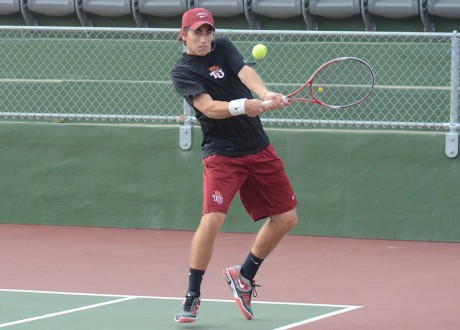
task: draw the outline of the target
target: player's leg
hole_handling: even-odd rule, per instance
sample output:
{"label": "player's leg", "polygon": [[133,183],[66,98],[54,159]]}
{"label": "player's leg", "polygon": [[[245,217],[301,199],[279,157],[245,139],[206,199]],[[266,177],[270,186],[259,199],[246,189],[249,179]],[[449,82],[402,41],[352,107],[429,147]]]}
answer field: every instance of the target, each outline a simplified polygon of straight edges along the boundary
{"label": "player's leg", "polygon": [[205,271],[211,259],[214,247],[214,241],[225,219],[225,214],[215,212],[209,213],[202,216],[199,226],[195,233],[192,241],[190,257],[189,283],[186,295],[175,316],[175,322],[186,323],[194,322],[198,315],[198,310],[200,305],[201,289],[201,285]]}
{"label": "player's leg", "polygon": [[222,213],[214,212],[213,213],[209,213],[202,216],[200,224],[194,235],[191,246],[190,267],[194,269],[206,270],[212,255],[213,251],[215,238],[220,231],[222,225],[223,225],[226,215]]}
{"label": "player's leg", "polygon": [[204,168],[203,177],[203,202],[202,217],[200,223],[192,241],[190,257],[189,285],[186,296],[176,315],[175,320],[178,322],[194,322],[198,314],[198,309],[200,302],[200,289],[205,271],[210,261],[213,252],[215,239],[220,230],[225,218],[227,211],[232,199],[247,176],[236,158],[232,158],[215,155],[205,158],[203,161]]}
{"label": "player's leg", "polygon": [[[256,257],[262,260],[266,258],[269,254],[278,244],[282,238],[294,228],[297,222],[297,213],[296,208],[297,202],[294,191],[286,174],[282,160],[278,156],[271,145],[262,152],[254,156],[254,164],[256,165],[251,168],[252,174],[245,184],[241,187],[240,192],[242,201],[247,211],[255,221],[269,217],[261,228],[251,249],[251,253]],[[241,273],[246,274],[245,266]],[[252,279],[248,273],[249,279]]]}
{"label": "player's leg", "polygon": [[270,145],[264,151],[252,156],[251,176],[246,181],[240,189],[240,196],[244,206],[250,215],[255,221],[271,216],[261,228],[251,249],[244,263],[224,270],[225,279],[229,285],[239,309],[247,319],[252,319],[253,313],[250,305],[253,293],[256,296],[254,278],[262,262],[278,244],[285,235],[296,225],[297,219],[296,207],[297,203],[293,189],[285,172],[283,164]]}
{"label": "player's leg", "polygon": [[265,259],[273,250],[285,235],[289,233],[296,225],[297,221],[297,213],[295,208],[290,211],[275,215],[270,216],[270,217],[260,229],[251,250],[253,255],[260,259]]}
{"label": "player's leg", "polygon": [[295,207],[293,210],[270,217],[261,228],[251,249],[245,261],[242,266],[238,265],[224,269],[224,276],[233,294],[236,303],[243,315],[249,320],[253,318],[253,312],[251,306],[252,295],[256,296],[255,288],[256,286],[254,278],[258,270],[265,258],[269,255],[282,239],[295,225],[298,220]]}

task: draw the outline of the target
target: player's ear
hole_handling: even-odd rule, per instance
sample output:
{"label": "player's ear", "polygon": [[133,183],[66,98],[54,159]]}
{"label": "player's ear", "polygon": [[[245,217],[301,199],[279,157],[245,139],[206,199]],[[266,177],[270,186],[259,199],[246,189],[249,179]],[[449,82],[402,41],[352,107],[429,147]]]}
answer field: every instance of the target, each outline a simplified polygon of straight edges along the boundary
{"label": "player's ear", "polygon": [[188,29],[181,29],[179,35],[179,37],[184,43],[186,40]]}

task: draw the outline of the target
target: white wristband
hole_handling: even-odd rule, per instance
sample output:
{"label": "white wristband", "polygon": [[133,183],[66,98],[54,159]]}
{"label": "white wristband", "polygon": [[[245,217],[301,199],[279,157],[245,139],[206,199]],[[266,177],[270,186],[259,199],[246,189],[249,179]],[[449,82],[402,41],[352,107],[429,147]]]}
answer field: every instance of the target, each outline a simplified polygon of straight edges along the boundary
{"label": "white wristband", "polygon": [[247,99],[248,98],[243,98],[241,99],[233,100],[229,102],[228,108],[231,115],[236,116],[240,115],[245,114],[245,103]]}

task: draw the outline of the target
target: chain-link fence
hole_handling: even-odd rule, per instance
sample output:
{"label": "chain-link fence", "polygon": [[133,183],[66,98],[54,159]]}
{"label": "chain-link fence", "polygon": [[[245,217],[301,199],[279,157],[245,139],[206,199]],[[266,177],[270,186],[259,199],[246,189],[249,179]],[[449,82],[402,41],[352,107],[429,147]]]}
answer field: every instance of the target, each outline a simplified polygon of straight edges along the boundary
{"label": "chain-link fence", "polygon": [[[2,26],[0,30],[0,117],[19,119],[38,119],[135,121],[176,122],[178,116],[184,111],[182,99],[175,94],[168,73],[181,54],[182,47],[176,40],[178,30],[168,29],[19,27]],[[263,120],[266,125],[387,127],[396,128],[449,129],[458,128],[458,39],[456,34],[426,33],[401,33],[290,31],[218,30],[216,34],[229,36],[251,63],[256,62],[256,69],[272,90],[288,94],[306,81],[316,68],[326,61],[341,56],[359,57],[370,63],[376,74],[377,84],[374,92],[366,102],[356,107],[343,110],[334,110],[311,104],[294,104],[280,111],[274,111],[264,114]],[[257,43],[265,43],[269,50],[267,58],[258,62],[252,58],[251,49]]]}

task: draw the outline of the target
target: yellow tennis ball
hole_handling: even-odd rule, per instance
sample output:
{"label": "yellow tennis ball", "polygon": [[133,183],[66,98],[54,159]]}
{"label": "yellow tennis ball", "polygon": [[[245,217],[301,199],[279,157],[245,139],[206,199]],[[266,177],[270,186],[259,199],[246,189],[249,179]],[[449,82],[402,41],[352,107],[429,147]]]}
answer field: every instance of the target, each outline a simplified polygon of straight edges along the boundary
{"label": "yellow tennis ball", "polygon": [[321,87],[319,87],[318,90],[319,93],[321,93],[325,90]]}
{"label": "yellow tennis ball", "polygon": [[261,44],[258,44],[253,48],[252,53],[254,57],[254,58],[259,60],[265,58],[267,54],[267,48],[265,45]]}

